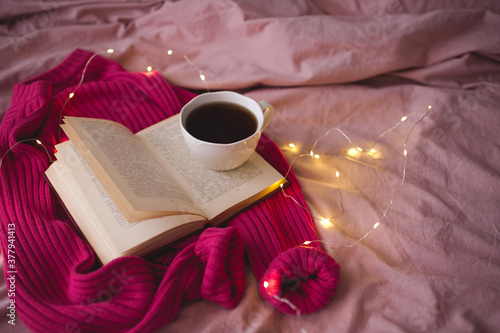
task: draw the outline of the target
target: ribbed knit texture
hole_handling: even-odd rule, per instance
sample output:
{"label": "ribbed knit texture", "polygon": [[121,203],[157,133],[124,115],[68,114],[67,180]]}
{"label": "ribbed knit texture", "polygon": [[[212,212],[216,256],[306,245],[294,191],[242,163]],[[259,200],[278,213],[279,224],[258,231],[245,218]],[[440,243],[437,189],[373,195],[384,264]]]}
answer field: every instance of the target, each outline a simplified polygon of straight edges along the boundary
{"label": "ribbed knit texture", "polygon": [[[249,259],[253,271],[260,283],[260,292],[263,297],[281,311],[287,313],[294,314],[298,313],[303,314],[313,312],[322,308],[328,303],[335,293],[339,282],[340,267],[335,260],[322,251],[318,242],[311,242],[306,246],[302,244],[306,241],[313,241],[317,239],[309,212],[301,207],[307,207],[296,176],[292,172],[286,177],[290,182],[286,189],[287,195],[293,197],[297,203],[281,194],[272,196],[251,209],[245,210],[228,224],[237,228],[243,239],[245,251]],[[288,171],[288,165],[280,151],[273,142],[264,137],[257,149],[259,153],[284,175]],[[295,283],[291,286],[285,282],[290,279],[294,279]],[[264,281],[275,288],[264,288]],[[280,298],[292,302],[292,307]]]}
{"label": "ribbed knit texture", "polygon": [[[236,306],[244,291],[243,248],[257,278],[278,282],[293,279],[287,267],[298,264],[302,292],[296,294],[297,288],[289,289],[282,283],[279,289],[261,289],[262,295],[282,311],[295,313],[290,307],[272,296],[286,297],[290,293],[302,313],[314,311],[325,305],[334,293],[338,282],[338,265],[314,243],[312,248],[296,247],[306,240],[316,239],[311,218],[306,211],[282,195],[275,195],[236,216],[226,228],[208,228],[202,233],[149,260],[136,257],[122,257],[102,267],[96,267],[96,258],[89,245],[79,237],[45,182],[43,174],[49,164],[46,152],[32,141],[16,144],[20,140],[35,138],[41,141],[51,154],[60,133],[58,126],[62,107],[81,79],[84,66],[92,54],[78,49],[60,65],[45,74],[15,86],[11,105],[0,126],[0,155],[12,147],[0,166],[1,198],[0,202],[1,248],[6,264],[8,247],[7,232],[9,223],[15,225],[16,310],[28,327],[37,332],[77,331],[88,332],[151,332],[172,320],[178,311],[182,300],[192,300],[202,297],[229,308]],[[135,132],[177,113],[194,95],[188,91],[169,85],[159,73],[127,73],[116,63],[97,56],[90,62],[83,83],[64,108],[65,115],[112,119],[122,123]],[[264,136],[258,147],[258,152],[283,174],[288,170],[288,165],[276,146]],[[296,177],[291,174],[287,192],[305,206]],[[331,278],[334,282],[329,285],[322,281]],[[313,261],[322,265],[310,266]],[[267,269],[272,276],[265,275]]]}

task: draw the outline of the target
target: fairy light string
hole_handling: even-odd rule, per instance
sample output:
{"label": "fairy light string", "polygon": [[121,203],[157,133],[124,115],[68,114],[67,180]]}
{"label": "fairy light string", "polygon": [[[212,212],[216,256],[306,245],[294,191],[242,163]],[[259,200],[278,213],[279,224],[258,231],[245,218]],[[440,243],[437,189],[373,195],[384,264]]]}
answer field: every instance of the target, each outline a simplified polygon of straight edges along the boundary
{"label": "fairy light string", "polygon": [[[404,116],[394,125],[379,135],[373,145],[368,150],[354,145],[351,139],[338,127],[331,128],[316,140],[311,148],[309,154],[302,154],[298,156],[290,162],[285,178],[287,178],[291,171],[294,163],[297,158],[308,156],[311,158],[318,159],[322,156],[314,151],[319,142],[327,136],[332,131],[336,131],[342,135],[349,143],[352,147],[345,153],[349,156],[353,157],[360,153],[365,154],[374,160],[381,159],[378,151],[374,148],[383,137],[397,128],[410,117],[420,112],[420,110]],[[414,129],[429,113],[431,109],[431,105],[426,105],[427,110],[425,114],[413,125],[406,138],[403,145],[403,154],[404,158],[402,176],[401,182],[391,198],[380,219],[362,236],[352,243],[342,247],[350,248],[361,242],[372,232],[380,226],[398,195],[405,182],[406,176],[407,158],[407,144]],[[338,189],[338,197],[340,209],[337,214],[327,218],[314,218],[324,223],[329,222],[334,218],[342,214],[344,210],[342,192],[340,188],[340,173],[335,167],[335,175]],[[61,110],[61,118],[63,113],[63,109],[71,98],[73,98],[76,92],[83,82],[87,68],[90,63],[97,55],[107,53],[113,53],[114,49],[109,49],[103,52],[96,53],[87,61],[79,83],[68,97]],[[182,57],[188,64],[196,70],[200,79],[203,83],[208,93],[210,90],[206,78],[201,69],[192,62],[187,55],[183,54]],[[272,295],[272,297],[286,304],[295,311],[297,316],[300,317],[300,309],[290,301],[277,295]],[[282,193],[286,198],[291,200],[297,205],[306,210],[308,209],[302,205],[293,197],[287,194],[284,187],[281,186]],[[328,242],[323,240],[307,240],[299,246],[306,246],[314,242],[328,245],[332,245]],[[169,49],[165,52],[169,56],[175,54],[173,50]],[[146,68],[148,72],[152,72],[152,66],[148,64]],[[294,144],[290,142],[289,147],[296,148]],[[330,246],[331,249],[339,249],[340,247],[335,248]],[[303,328],[301,332],[307,332]],[[269,283],[265,280],[264,284]]]}
{"label": "fairy light string", "polygon": [[[198,74],[200,79],[204,84],[207,92],[210,92],[208,85],[206,81],[206,76],[202,73],[201,69],[197,66],[189,59],[187,55],[184,54],[183,57],[186,61],[189,64],[198,71]],[[173,52],[174,51],[171,50],[167,51],[167,54],[171,55]]]}
{"label": "fairy light string", "polygon": [[[331,250],[337,250],[343,248],[351,248],[362,241],[367,237],[382,224],[394,202],[398,196],[406,180],[406,176],[408,153],[407,145],[414,130],[425,118],[431,112],[432,105],[425,105],[425,112],[423,116],[414,123],[407,135],[403,145],[403,163],[401,181],[392,196],[382,215],[367,232],[353,242],[347,245],[339,247],[335,247],[328,241],[318,239],[314,240],[307,240],[298,246],[307,246],[313,243],[320,243],[330,247]],[[354,145],[351,139],[339,128],[331,128],[315,141],[309,153],[305,154],[301,154],[291,160],[285,178],[290,174],[293,165],[296,160],[303,157],[316,159],[320,159],[321,155],[316,153],[315,149],[318,143],[332,131],[336,131],[342,135],[349,143],[353,147],[347,150],[346,154],[351,157],[363,152],[372,159],[379,159],[378,151],[374,148],[383,137],[398,127],[410,117],[422,111],[420,108],[419,110],[404,116],[394,125],[379,135],[373,145],[368,150]],[[312,216],[321,223],[330,222],[335,217],[339,215],[343,212],[343,202],[339,180],[340,173],[334,166],[339,196],[340,211],[335,215],[328,218]],[[296,306],[287,299],[276,295],[271,295],[271,291],[268,288],[269,282],[264,280],[263,285],[269,295],[286,304],[296,311],[297,316],[300,316],[300,312]],[[288,199],[292,200],[292,202],[307,211],[309,209],[302,205],[293,197],[287,194],[282,184],[281,187],[282,194]],[[294,150],[298,147],[293,143],[287,145]],[[300,331],[305,332],[303,328]]]}
{"label": "fairy light string", "polygon": [[[317,144],[333,131],[338,133],[352,146],[343,154],[352,157],[362,153],[374,160],[380,159],[380,154],[375,148],[379,141],[386,135],[397,128],[412,116],[422,111],[418,110],[402,117],[397,123],[379,135],[372,146],[367,149],[354,145],[353,141],[338,127],[331,128],[316,140],[307,154],[301,154],[295,157],[290,163],[284,178],[288,177],[296,160],[305,157],[318,160],[323,156],[315,151]],[[384,211],[381,216],[366,233],[350,244],[340,247],[334,247],[327,241],[318,239],[314,240],[307,240],[298,246],[306,246],[312,243],[321,243],[327,245],[333,250],[343,248],[350,248],[361,242],[382,224],[394,202],[398,196],[405,182],[406,178],[407,161],[408,155],[407,145],[413,131],[416,127],[429,113],[431,109],[431,105],[426,105],[426,112],[419,120],[414,123],[405,139],[403,146],[403,154],[404,158],[403,163],[401,180]],[[74,98],[78,90],[84,82],[87,70],[93,59],[100,55],[115,53],[114,49],[111,48],[104,51],[95,53],[87,60],[78,83],[75,87],[68,95],[60,110],[59,119],[61,123],[64,113],[64,109],[72,98]],[[340,208],[338,212],[328,218],[312,216],[321,223],[328,223],[334,218],[342,214],[344,210],[342,192],[340,186],[340,171],[333,165],[338,189],[338,200]],[[29,138],[17,142],[6,151],[0,159],[0,169],[4,159],[10,151],[19,144],[33,141],[44,149],[48,157],[49,162],[53,162],[47,149],[41,141],[35,138]],[[196,70],[200,79],[203,83],[208,93],[210,91],[206,77],[198,66],[193,63],[187,55],[183,54],[182,57],[188,64]],[[288,305],[291,309],[295,310],[297,316],[300,317],[300,309],[289,300],[278,295],[274,294],[272,297]],[[281,184],[281,191],[284,197],[289,199],[304,210],[308,210],[308,208],[299,203],[295,198],[287,194],[285,188]],[[146,71],[151,72],[154,68],[149,64],[149,60],[146,58],[147,62]],[[165,54],[170,57],[176,53],[171,49],[168,49]],[[298,147],[293,143],[290,143],[288,147],[294,150]],[[264,281],[264,288],[269,287],[269,281]],[[301,332],[306,333],[306,330],[302,327]],[[58,135],[60,140],[60,125]]]}
{"label": "fairy light string", "polygon": [[[115,50],[111,48],[107,49],[108,50],[97,52],[92,54],[86,62],[83,69],[80,79],[78,83],[74,88],[68,95],[61,108],[59,111],[59,115],[58,120],[61,124],[64,115],[64,111],[67,105],[75,96],[77,92],[84,82],[88,68],[91,63],[97,56],[107,54],[111,54],[115,53]],[[45,151],[48,157],[49,162],[54,162],[51,158],[47,148],[39,139],[35,138],[30,138],[28,139],[20,140],[13,145],[4,153],[0,159],[0,169],[4,159],[7,155],[15,147],[19,144],[31,141],[33,141],[42,147]],[[207,91],[209,91],[208,84],[205,76],[199,67],[198,67],[189,59],[187,55],[182,55],[182,58],[191,66],[197,70],[200,79],[203,83]],[[146,69],[147,72],[151,72],[153,68],[150,64],[147,56],[144,56],[147,64]],[[61,128],[59,125],[57,131],[57,135],[59,142],[61,139]],[[167,56],[171,56],[175,54],[175,53],[171,48],[166,51]]]}
{"label": "fairy light string", "polygon": [[[307,157],[318,159],[322,156],[314,151],[318,143],[333,130],[338,131],[349,143],[353,147],[347,150],[347,155],[352,156],[363,152],[371,158],[375,159],[373,155],[378,152],[374,148],[381,138],[398,127],[411,116],[422,111],[418,110],[403,117],[393,126],[378,136],[373,146],[369,149],[365,149],[354,145],[352,140],[341,130],[337,127],[331,128],[315,141],[309,153],[307,154],[300,154],[291,161],[287,172],[285,178],[288,176],[292,169],[293,164],[298,158]],[[425,114],[417,121],[413,125],[407,135],[403,145],[403,163],[401,180],[384,211],[382,215],[365,234],[352,243],[341,247],[335,247],[331,246],[330,249],[349,248],[357,244],[367,237],[372,231],[380,226],[401,190],[406,180],[406,176],[408,153],[407,145],[414,130],[428,115],[432,107],[431,105],[425,105]],[[340,211],[335,215],[328,218],[318,217],[312,216],[321,222],[329,221],[343,212],[342,192],[339,185],[340,172],[335,168],[335,174],[338,188]],[[285,188],[281,185],[281,190],[284,196],[289,199],[305,210],[309,209],[302,205],[294,198],[286,193]],[[314,240],[307,240],[302,245],[307,245],[313,242],[321,242],[327,244],[329,242]],[[288,147],[295,148],[295,144],[291,143]]]}
{"label": "fairy light string", "polygon": [[49,163],[53,162],[53,161],[49,152],[45,145],[44,146],[43,142],[38,139],[34,138],[27,138],[29,139],[24,139],[17,142],[14,145],[10,146],[8,150],[4,153],[0,159],[0,167],[1,169],[2,165],[4,159],[7,155],[9,152],[13,151],[14,148],[20,144],[23,143],[34,141],[37,145],[41,146],[47,155]]}
{"label": "fairy light string", "polygon": [[[107,54],[111,54],[115,53],[115,50],[111,48],[107,49],[107,50],[95,53],[88,59],[85,65],[81,75],[79,83],[76,86],[69,94],[67,98],[63,104],[60,111],[59,118],[59,123],[61,123],[64,114],[64,110],[69,101],[73,98],[83,83],[85,78],[86,73],[89,66],[93,59],[100,55]],[[187,55],[183,54],[182,57],[191,67],[195,68],[201,81],[202,81],[205,87],[207,92],[210,92],[206,78],[201,69],[192,62]],[[149,72],[153,71],[153,68],[149,61],[148,56],[144,55],[147,64],[146,67],[146,71]],[[172,56],[176,53],[171,49],[169,49],[165,52],[167,56]],[[58,135],[59,141],[61,137],[60,132],[61,129],[59,125],[58,130]]]}

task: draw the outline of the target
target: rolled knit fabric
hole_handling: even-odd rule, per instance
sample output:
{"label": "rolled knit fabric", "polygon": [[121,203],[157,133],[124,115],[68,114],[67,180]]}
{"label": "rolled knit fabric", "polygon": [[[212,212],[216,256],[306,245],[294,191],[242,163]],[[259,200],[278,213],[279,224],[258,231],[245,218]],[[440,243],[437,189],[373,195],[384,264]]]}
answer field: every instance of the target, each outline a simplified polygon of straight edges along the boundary
{"label": "rolled knit fabric", "polygon": [[261,280],[259,290],[264,299],[273,305],[282,312],[293,314],[303,314],[312,312],[320,309],[330,301],[334,294],[339,283],[339,273],[340,267],[333,258],[314,248],[302,247],[294,247],[278,255],[273,261]]}
{"label": "rolled knit fabric", "polygon": [[[85,64],[94,54],[77,49],[60,65],[45,74],[15,86],[11,105],[0,126],[0,154],[4,154],[11,147],[0,168],[1,193],[0,206],[0,218],[3,231],[0,238],[4,260],[7,252],[7,230],[14,225],[16,237],[16,306],[19,314],[28,327],[35,331],[66,331],[146,332],[155,330],[173,319],[183,298],[190,300],[202,297],[228,307],[234,307],[242,296],[244,286],[242,242],[253,270],[258,279],[262,279],[267,269],[287,267],[277,257],[284,251],[283,256],[293,255],[294,249],[304,241],[317,239],[309,213],[282,195],[274,195],[235,217],[226,229],[209,228],[200,235],[183,243],[184,248],[168,252],[149,261],[135,257],[122,257],[100,268],[95,267],[95,256],[88,244],[80,239],[50,191],[43,177],[43,173],[49,165],[47,152],[29,141],[17,144],[22,140],[35,138],[41,141],[51,155],[53,146],[59,139],[59,118],[63,105],[65,115],[112,119],[121,122],[134,132],[138,131],[180,111],[181,107],[195,95],[187,91],[169,85],[159,73],[128,73],[114,62],[98,56],[92,59],[85,73],[85,79],[73,98],[68,101],[69,94],[78,86]],[[282,173],[286,172],[288,165],[276,146],[264,136],[258,147],[258,152]],[[302,314],[322,308],[326,302],[303,302],[293,299]],[[296,178],[290,173],[287,191],[305,206]],[[327,256],[314,242],[312,248],[300,248],[301,258]],[[332,284],[326,292],[324,286],[316,291],[331,298],[337,285]],[[272,290],[285,298],[287,290]],[[280,310],[292,313],[287,308],[275,303]],[[314,296],[314,289],[307,294],[301,294],[308,298]],[[310,271],[309,277],[315,279],[319,276]],[[154,262],[169,262],[168,267]],[[268,298],[270,290],[262,294]]]}
{"label": "rolled knit fabric", "polygon": [[[253,271],[260,283],[259,290],[263,298],[283,312],[293,314],[303,314],[316,311],[324,307],[334,295],[339,282],[340,265],[326,253],[322,251],[315,232],[312,219],[308,211],[303,208],[307,205],[303,196],[297,179],[291,171],[287,177],[289,184],[286,188],[286,195],[274,195],[252,208],[242,212],[228,224],[236,227],[242,236],[246,255],[249,259]],[[279,171],[283,174],[287,174],[289,166],[282,154],[273,142],[264,137],[259,144],[257,151]],[[290,289],[286,281],[299,277],[302,284],[297,291]],[[263,283],[272,284],[272,288],[265,288]],[[321,288],[311,288],[307,287],[319,284]]]}

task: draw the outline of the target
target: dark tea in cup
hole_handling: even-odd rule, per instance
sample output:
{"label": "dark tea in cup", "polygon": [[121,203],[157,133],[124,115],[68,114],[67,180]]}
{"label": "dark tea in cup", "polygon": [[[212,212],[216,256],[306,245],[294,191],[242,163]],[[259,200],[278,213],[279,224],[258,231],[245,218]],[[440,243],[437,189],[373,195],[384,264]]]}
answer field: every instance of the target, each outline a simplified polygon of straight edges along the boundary
{"label": "dark tea in cup", "polygon": [[252,112],[244,107],[238,104],[227,102],[214,102],[201,105],[191,111],[186,120],[186,130],[197,139],[208,142],[225,144],[239,141],[247,138],[251,136],[257,131],[258,121]]}

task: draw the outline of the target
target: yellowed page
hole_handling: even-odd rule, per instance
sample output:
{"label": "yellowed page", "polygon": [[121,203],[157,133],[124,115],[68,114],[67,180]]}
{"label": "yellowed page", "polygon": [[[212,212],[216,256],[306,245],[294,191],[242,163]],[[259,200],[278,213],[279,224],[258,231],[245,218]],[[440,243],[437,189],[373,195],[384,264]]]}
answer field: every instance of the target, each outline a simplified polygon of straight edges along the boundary
{"label": "yellowed page", "polygon": [[165,235],[159,242],[165,244],[175,240],[181,235],[185,235],[192,232],[204,224],[203,222],[189,226],[184,230],[175,230],[200,220],[200,216],[196,215],[167,216],[130,224],[126,219],[102,186],[97,178],[71,142],[67,141],[57,146],[58,151],[56,155],[58,159],[51,168],[56,170],[51,173],[58,172],[60,177],[64,177],[64,182],[59,181],[55,178],[51,178],[47,175],[75,221],[79,226],[101,259],[105,263],[114,258],[125,253],[130,249],[139,247],[150,239],[171,231],[173,236]]}
{"label": "yellowed page", "polygon": [[[63,128],[90,166],[107,191],[129,220],[137,221],[145,217],[160,216],[167,212],[174,214],[179,214],[186,211],[200,213],[177,185],[174,179],[166,173],[158,163],[125,126],[112,121],[91,118],[65,117],[65,124]],[[133,215],[134,211],[144,212],[144,214],[138,213]]]}
{"label": "yellowed page", "polygon": [[44,172],[51,183],[52,187],[56,190],[58,195],[64,203],[66,209],[93,249],[101,261],[104,264],[120,256],[120,254],[100,224],[91,222],[98,220],[95,212],[92,209],[88,210],[89,204],[80,190],[75,190],[77,186],[74,179],[69,172],[67,167],[61,163],[55,162]]}

